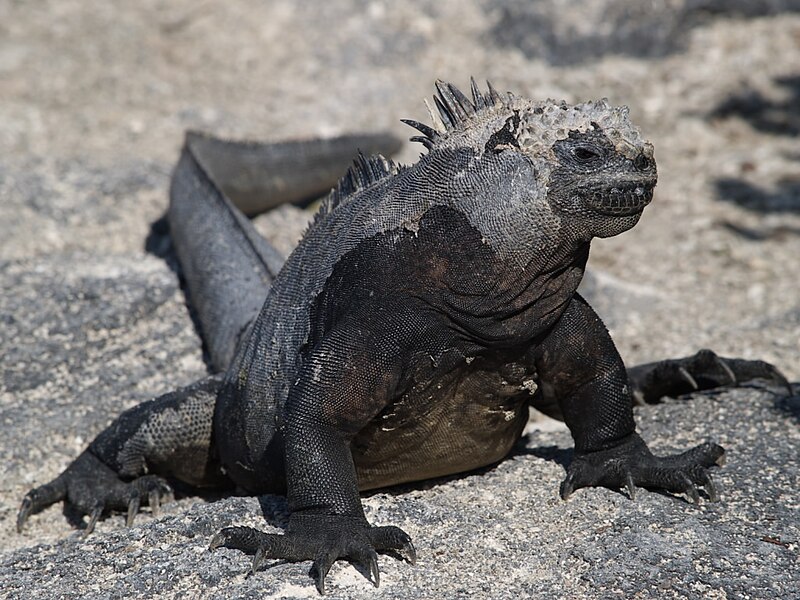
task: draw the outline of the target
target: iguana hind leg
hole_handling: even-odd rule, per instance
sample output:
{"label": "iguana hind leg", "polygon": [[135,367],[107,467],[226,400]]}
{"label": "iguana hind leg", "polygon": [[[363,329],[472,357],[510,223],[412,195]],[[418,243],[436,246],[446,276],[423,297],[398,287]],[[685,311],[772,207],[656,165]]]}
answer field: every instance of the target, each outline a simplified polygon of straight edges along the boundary
{"label": "iguana hind leg", "polygon": [[85,532],[90,533],[99,517],[111,511],[127,511],[129,526],[143,501],[147,502],[153,511],[157,510],[162,498],[173,494],[168,479],[180,481],[194,487],[233,487],[221,471],[215,455],[213,440],[213,416],[216,396],[222,381],[220,377],[209,377],[191,385],[137,406],[123,413],[89,445],[87,449],[56,479],[29,492],[23,500],[17,519],[17,528],[21,531],[30,515],[62,500],[76,513],[90,516]]}
{"label": "iguana hind leg", "polygon": [[641,404],[656,403],[664,396],[675,397],[696,391],[736,385],[758,379],[764,380],[785,390],[791,397],[793,390],[785,376],[775,366],[763,361],[721,357],[711,350],[703,349],[693,355],[676,359],[671,359],[630,367],[627,372],[634,400]]}
{"label": "iguana hind leg", "polygon": [[64,472],[51,482],[29,491],[24,498],[17,517],[17,531],[21,533],[30,515],[37,513],[55,503],[64,501],[69,509],[81,516],[86,515],[90,517],[83,530],[85,535],[90,534],[99,518],[110,511],[127,512],[126,525],[131,526],[144,498],[155,515],[163,498],[169,498],[173,495],[172,489],[167,481],[159,476],[147,475],[125,482],[107,465],[87,450],[82,453]]}

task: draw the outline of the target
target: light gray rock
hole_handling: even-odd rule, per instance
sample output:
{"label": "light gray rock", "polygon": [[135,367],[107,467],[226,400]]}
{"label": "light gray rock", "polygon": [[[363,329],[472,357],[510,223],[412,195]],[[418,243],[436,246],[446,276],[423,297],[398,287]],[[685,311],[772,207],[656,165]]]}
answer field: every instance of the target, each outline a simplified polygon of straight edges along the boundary
{"label": "light gray rock", "polygon": [[[306,563],[273,565],[249,576],[249,558],[231,550],[205,551],[215,530],[235,522],[277,531],[287,520],[282,498],[180,498],[155,519],[146,510],[128,530],[119,516],[106,519],[88,539],[81,538],[55,506],[33,517],[21,536],[14,529],[18,504],[27,489],[55,477],[118,412],[204,374],[203,352],[173,270],[144,249],[151,225],[164,212],[170,171],[187,126],[238,137],[281,138],[389,128],[400,136],[399,117],[426,119],[421,97],[430,96],[436,76],[465,85],[470,74],[524,95],[582,100],[606,96],[630,106],[635,120],[655,144],[660,176],[656,198],[637,227],[626,235],[595,243],[591,256],[595,274],[583,287],[606,320],[625,359],[635,363],[712,347],[722,353],[771,360],[796,381],[800,376],[800,326],[797,285],[800,280],[800,214],[796,209],[797,138],[772,125],[794,122],[800,17],[796,2],[657,1],[646,15],[636,0],[566,5],[556,0],[532,3],[449,0],[389,4],[351,0],[325,2],[119,3],[79,0],[0,4],[0,457],[0,597],[17,598],[225,598],[316,597]],[[797,401],[750,387],[641,409],[638,426],[657,452],[676,451],[712,437],[728,448],[728,464],[716,474],[723,501],[696,507],[682,499],[640,490],[635,502],[609,489],[580,490],[566,503],[556,496],[572,442],[563,428],[537,424],[510,459],[487,471],[372,494],[364,500],[369,519],[378,524],[397,523],[414,537],[421,558],[416,566],[381,557],[382,584],[377,591],[351,564],[335,564],[328,585],[332,597],[797,598],[800,414]],[[288,252],[309,215],[291,208],[256,219],[258,228]],[[758,190],[781,192],[780,212],[759,210]],[[408,145],[400,160],[414,161],[420,149]]]}
{"label": "light gray rock", "polygon": [[[715,474],[723,501],[695,506],[683,498],[640,490],[633,502],[620,492],[601,489],[581,490],[565,503],[556,496],[569,454],[570,439],[566,432],[532,432],[507,461],[483,472],[370,495],[365,501],[367,517],[375,523],[400,525],[414,537],[420,557],[415,567],[388,557],[381,558],[382,583],[378,591],[350,564],[336,563],[328,580],[331,598],[509,597],[645,597],[678,598],[718,597],[793,598],[800,582],[796,567],[800,526],[796,518],[796,492],[800,468],[797,449],[800,404],[757,389],[742,389],[638,410],[639,428],[657,451],[674,451],[692,442],[714,436],[727,446],[729,463]],[[44,598],[84,596],[94,598],[177,596],[218,598],[313,597],[317,594],[307,574],[310,564],[274,564],[250,576],[250,558],[226,548],[210,553],[205,549],[217,529],[236,522],[278,532],[288,521],[284,499],[270,496],[261,498],[230,498],[207,504],[192,497],[165,508],[166,514],[155,520],[144,517],[133,529],[124,529],[121,516],[106,520],[88,540],[76,533],[54,544],[35,545],[4,554],[0,566],[0,586],[9,597]],[[34,536],[40,527],[35,521],[26,536]]]}

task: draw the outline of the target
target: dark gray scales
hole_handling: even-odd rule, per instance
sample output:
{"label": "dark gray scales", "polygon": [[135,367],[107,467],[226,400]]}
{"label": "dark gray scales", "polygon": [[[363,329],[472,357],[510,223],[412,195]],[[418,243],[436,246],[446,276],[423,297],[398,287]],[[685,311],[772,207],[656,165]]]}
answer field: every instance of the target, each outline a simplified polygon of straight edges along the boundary
{"label": "dark gray scales", "polygon": [[[575,455],[560,490],[564,499],[580,487],[601,485],[633,492],[640,486],[684,493],[699,502],[701,487],[712,501],[718,496],[707,470],[722,459],[723,448],[709,442],[677,456],[655,457],[635,432],[632,404],[761,377],[789,387],[777,369],[763,362],[721,358],[711,352],[626,369],[603,323],[578,293],[592,238],[613,236],[634,226],[652,197],[657,175],[651,146],[628,120],[628,111],[600,101],[576,105],[532,101],[472,86],[472,98],[439,81],[432,126],[411,121],[428,153],[406,168],[371,153],[396,151],[397,142],[386,135],[350,136],[323,141],[265,144],[228,142],[190,133],[172,179],[168,216],[171,235],[214,371],[207,379],[124,412],[62,475],[26,495],[17,522],[21,529],[29,515],[61,500],[90,517],[88,531],[105,511],[127,510],[129,524],[145,498],[155,508],[174,483],[260,493],[286,493],[292,514],[284,536],[242,527],[225,528],[211,542],[254,554],[253,570],[269,559],[312,560],[317,589],[324,593],[326,574],[334,561],[345,557],[363,565],[378,585],[377,552],[392,552],[413,562],[416,554],[409,536],[397,527],[372,527],[364,516],[358,491],[462,472],[500,461],[519,439],[531,406],[566,422],[575,440]],[[301,201],[334,187],[297,248],[286,261],[253,228],[247,217],[282,203]],[[345,176],[335,184],[358,148],[362,150]]]}

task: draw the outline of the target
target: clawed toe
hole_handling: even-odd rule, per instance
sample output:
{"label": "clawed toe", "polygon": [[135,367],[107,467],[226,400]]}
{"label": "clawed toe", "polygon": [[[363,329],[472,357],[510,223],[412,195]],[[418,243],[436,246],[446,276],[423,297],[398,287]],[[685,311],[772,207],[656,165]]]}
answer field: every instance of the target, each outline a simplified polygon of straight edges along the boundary
{"label": "clawed toe", "polygon": [[89,452],[84,452],[64,472],[51,482],[29,491],[23,499],[17,517],[17,531],[21,532],[30,516],[58,502],[65,501],[65,513],[74,517],[79,528],[82,517],[89,516],[81,535],[88,536],[93,532],[97,523],[104,514],[116,511],[124,512],[126,516],[126,526],[131,526],[141,507],[141,498],[146,495],[151,511],[156,515],[162,502],[174,497],[171,487],[163,478],[153,475],[146,475],[130,481],[122,481],[118,475]]}
{"label": "clawed toe", "polygon": [[695,505],[700,505],[700,496],[698,491],[694,483],[685,475],[681,477],[684,487],[684,491],[691,499]]}
{"label": "clawed toe", "polygon": [[562,482],[559,491],[561,499],[565,501],[569,499],[569,498],[576,489],[576,478],[574,473],[570,471]]}
{"label": "clawed toe", "polygon": [[626,471],[625,482],[625,486],[629,496],[630,500],[635,500],[636,490],[635,482],[632,475],[630,471]]}
{"label": "clawed toe", "polygon": [[785,389],[788,395],[793,395],[792,386],[786,378],[775,366],[763,361],[721,357],[711,350],[704,349],[691,356],[632,367],[628,372],[635,398],[645,403],[654,403],[664,396],[674,397],[696,391],[736,385],[753,380],[762,380]]}
{"label": "clawed toe", "polygon": [[85,537],[89,535],[93,532],[97,522],[102,514],[105,506],[101,503],[97,503],[92,509],[89,515],[89,519],[84,530],[83,529],[82,535]]}
{"label": "clawed toe", "polygon": [[145,476],[135,480],[132,484],[133,489],[130,493],[127,506],[126,515],[126,526],[129,527],[133,525],[136,515],[140,512],[142,495],[146,495],[149,509],[154,517],[158,517],[163,503],[174,500],[174,493],[171,487],[166,481],[159,477],[153,476]]}
{"label": "clawed toe", "polygon": [[710,475],[703,469],[700,476],[702,480],[701,484],[705,490],[711,502],[717,502],[719,499],[716,487]]}
{"label": "clawed toe", "polygon": [[17,533],[22,533],[25,524],[32,513],[33,509],[33,502],[29,494],[23,499],[18,513],[16,523],[16,527]]}
{"label": "clawed toe", "polygon": [[138,491],[136,491],[131,494],[128,504],[126,515],[126,527],[131,527],[134,522],[136,514],[139,512],[141,499]]}
{"label": "clawed toe", "polygon": [[49,506],[65,499],[67,493],[67,489],[62,476],[42,486],[33,489],[28,492],[23,499],[18,513],[16,522],[17,532],[21,533],[25,524],[31,515],[40,511]]}
{"label": "clawed toe", "polygon": [[260,549],[264,551],[271,536],[267,534],[250,527],[237,526],[224,528],[217,533],[212,539],[208,550],[212,551],[218,548],[223,547],[239,550],[249,554],[254,554]]}
{"label": "clawed toe", "polygon": [[315,585],[318,591],[321,595],[325,595],[325,580],[331,568],[337,557],[334,552],[328,551],[321,551],[315,559],[310,572],[315,582]]}
{"label": "clawed toe", "polygon": [[562,499],[566,500],[574,491],[582,487],[601,486],[617,489],[625,488],[632,501],[636,495],[636,488],[641,487],[685,494],[696,504],[700,503],[699,487],[704,489],[710,501],[716,502],[719,498],[717,489],[707,469],[719,464],[724,454],[722,447],[712,443],[702,444],[679,455],[660,457],[653,456],[638,436],[633,434],[628,440],[611,449],[578,455],[570,466],[560,489]]}
{"label": "clawed toe", "polygon": [[374,527],[369,530],[370,540],[374,548],[378,551],[391,551],[397,553],[412,565],[416,564],[417,556],[416,550],[413,544],[410,536],[401,529],[395,526],[384,526],[380,527]]}
{"label": "clawed toe", "polygon": [[249,527],[225,527],[212,538],[209,549],[214,550],[220,547],[236,549],[254,555],[250,572],[255,573],[270,559],[282,559],[294,562],[304,560],[313,561],[310,573],[320,594],[324,594],[326,576],[337,559],[348,559],[363,568],[376,588],[380,583],[380,574],[378,564],[378,552],[389,551],[398,553],[411,563],[416,562],[416,552],[409,536],[397,527],[371,527],[361,520],[339,517],[305,517],[295,520],[285,534],[268,534]]}

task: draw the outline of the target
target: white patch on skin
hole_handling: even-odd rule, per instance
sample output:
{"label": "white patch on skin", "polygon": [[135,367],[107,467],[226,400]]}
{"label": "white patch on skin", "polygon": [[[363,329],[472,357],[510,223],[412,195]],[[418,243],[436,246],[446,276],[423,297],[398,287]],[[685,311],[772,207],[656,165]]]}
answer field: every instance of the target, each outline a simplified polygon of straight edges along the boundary
{"label": "white patch on skin", "polygon": [[532,397],[538,389],[537,383],[532,379],[524,380],[520,386],[522,390],[527,390]]}
{"label": "white patch on skin", "polygon": [[318,384],[321,380],[321,376],[323,368],[323,362],[324,354],[320,354],[317,361],[314,362],[312,369],[312,381]]}

